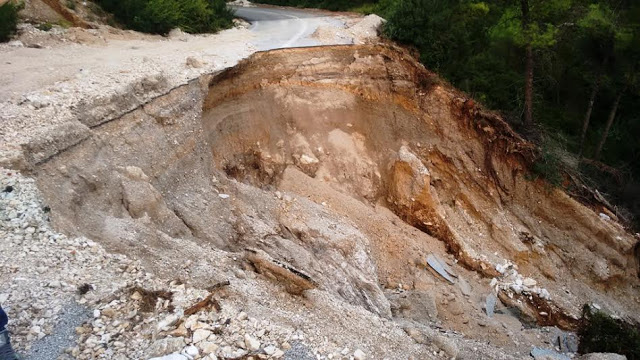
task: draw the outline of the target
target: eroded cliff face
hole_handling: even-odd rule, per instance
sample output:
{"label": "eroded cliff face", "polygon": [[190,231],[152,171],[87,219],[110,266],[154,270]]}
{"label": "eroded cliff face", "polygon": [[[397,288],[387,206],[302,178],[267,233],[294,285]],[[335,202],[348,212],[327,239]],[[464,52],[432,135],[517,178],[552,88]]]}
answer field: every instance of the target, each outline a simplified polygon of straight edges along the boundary
{"label": "eroded cliff face", "polygon": [[[202,284],[237,267],[255,270],[278,291],[294,293],[315,288],[331,297],[397,322],[428,323],[438,322],[476,338],[508,343],[509,336],[485,330],[485,298],[495,291],[506,306],[519,309],[521,316],[517,321],[573,328],[584,303],[594,302],[619,315],[638,320],[638,284],[637,241],[614,221],[601,219],[596,212],[541,181],[528,180],[527,169],[535,148],[517,135],[499,117],[484,110],[419,65],[408,53],[388,45],[286,49],[256,54],[231,69],[177,89],[120,118],[92,128],[92,136],[36,167],[38,182],[51,206],[54,224],[63,231],[85,235],[101,242],[109,249],[138,257],[158,275]],[[453,285],[431,272],[426,260],[431,253],[449,263],[458,276]],[[257,300],[239,289],[237,294],[253,305]],[[285,275],[266,264],[283,265],[291,274]],[[379,354],[385,354],[383,343],[379,344]],[[315,295],[311,303],[324,301]]]}

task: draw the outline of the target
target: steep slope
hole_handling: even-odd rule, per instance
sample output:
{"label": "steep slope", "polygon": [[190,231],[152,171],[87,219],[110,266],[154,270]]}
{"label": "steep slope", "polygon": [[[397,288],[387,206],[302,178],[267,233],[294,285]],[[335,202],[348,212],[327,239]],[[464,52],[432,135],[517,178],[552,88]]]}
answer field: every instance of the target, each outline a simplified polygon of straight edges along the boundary
{"label": "steep slope", "polygon": [[[241,276],[231,284],[235,300],[270,321],[295,326],[314,334],[311,343],[327,355],[359,340],[372,358],[425,358],[431,345],[447,351],[448,341],[429,333],[428,326],[436,325],[462,332],[470,339],[489,340],[513,354],[541,340],[523,326],[543,325],[573,329],[583,304],[593,302],[620,316],[638,320],[637,241],[621,227],[541,181],[528,181],[527,170],[535,148],[518,136],[498,116],[488,113],[419,65],[406,51],[385,45],[284,49],[256,54],[229,70],[194,81],[109,122],[89,122],[90,136],[37,165],[34,174],[51,210],[52,224],[65,233],[90,237],[110,250],[140,259],[144,267],[166,281],[177,279],[202,289],[240,269],[261,274],[252,280]],[[441,259],[456,277],[451,284],[429,270],[429,254]],[[506,306],[498,305],[502,313],[488,319],[483,308],[495,293]],[[459,340],[462,353],[474,354],[474,344]],[[346,311],[350,321],[340,321],[340,332],[331,326]],[[302,303],[309,317],[294,317]]]}

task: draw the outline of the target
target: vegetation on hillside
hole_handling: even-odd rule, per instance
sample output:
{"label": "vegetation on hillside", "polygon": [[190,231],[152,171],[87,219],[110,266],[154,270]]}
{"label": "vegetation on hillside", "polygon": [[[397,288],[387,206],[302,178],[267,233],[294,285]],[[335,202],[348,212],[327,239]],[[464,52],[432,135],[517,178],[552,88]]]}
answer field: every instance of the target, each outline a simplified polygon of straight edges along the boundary
{"label": "vegetation on hillside", "polygon": [[203,33],[212,32],[231,27],[233,18],[233,13],[227,6],[224,0],[95,0],[105,11],[112,13],[116,20],[128,28],[143,32],[158,34],[166,34],[174,28],[179,28],[186,32],[193,33]]}
{"label": "vegetation on hillside", "polygon": [[[341,10],[353,10],[380,15],[388,20],[384,32],[389,38],[416,48],[424,65],[439,74],[489,108],[500,111],[513,126],[542,147],[540,161],[532,169],[537,173],[559,184],[567,171],[598,188],[613,202],[631,210],[640,226],[640,79],[640,2],[632,0],[383,0],[365,2],[340,0],[257,0],[282,5],[313,6]],[[631,219],[630,213],[619,208],[619,215]]]}
{"label": "vegetation on hillside", "polygon": [[0,5],[0,42],[5,42],[9,41],[12,35],[16,32],[16,28],[18,19],[18,12],[22,6],[10,1],[4,4]]}
{"label": "vegetation on hillside", "polygon": [[615,319],[600,311],[593,312],[589,306],[585,305],[578,332],[579,340],[579,352],[583,354],[590,353],[617,353],[625,356],[630,360],[640,360],[640,329],[636,326],[618,319]]}

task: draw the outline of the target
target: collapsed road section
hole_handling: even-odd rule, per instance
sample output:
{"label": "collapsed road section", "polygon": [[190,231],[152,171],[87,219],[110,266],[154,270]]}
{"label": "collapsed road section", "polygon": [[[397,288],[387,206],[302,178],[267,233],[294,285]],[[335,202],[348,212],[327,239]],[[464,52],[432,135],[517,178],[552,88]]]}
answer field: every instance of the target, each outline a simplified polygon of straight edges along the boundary
{"label": "collapsed road section", "polygon": [[[54,228],[68,236],[87,238],[108,252],[135,259],[153,280],[136,279],[138,286],[161,292],[128,287],[112,299],[94,298],[92,304],[119,322],[131,316],[138,343],[115,346],[90,324],[82,331],[76,354],[82,358],[89,338],[112,355],[146,357],[150,347],[156,356],[180,351],[234,358],[302,348],[327,358],[428,358],[439,354],[454,357],[522,358],[535,346],[544,346],[549,331],[574,330],[584,303],[595,303],[622,318],[637,321],[639,281],[634,247],[637,240],[615,221],[601,217],[560,190],[526,176],[536,150],[497,115],[485,110],[422,67],[408,52],[391,45],[350,45],[276,50],[258,53],[219,74],[205,75],[110,121],[92,124],[90,136],[35,165],[31,174],[36,180]],[[126,328],[119,331],[123,339],[132,336]]]}

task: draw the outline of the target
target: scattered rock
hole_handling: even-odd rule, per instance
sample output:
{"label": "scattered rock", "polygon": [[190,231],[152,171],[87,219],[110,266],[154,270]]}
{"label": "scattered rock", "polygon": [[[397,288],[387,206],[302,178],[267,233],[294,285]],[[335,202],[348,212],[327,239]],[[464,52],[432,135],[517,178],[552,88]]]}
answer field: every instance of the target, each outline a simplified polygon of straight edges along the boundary
{"label": "scattered rock", "polygon": [[618,354],[612,353],[590,353],[588,354],[584,354],[577,359],[582,360],[626,360],[627,358],[626,356]]}
{"label": "scattered rock", "polygon": [[543,349],[535,347],[534,347],[531,352],[531,356],[536,360],[570,360],[569,356],[564,355],[552,350]]}
{"label": "scattered rock", "polygon": [[149,360],[189,360],[189,358],[183,355],[178,353],[173,353],[175,354],[171,354],[159,357],[150,358]]}
{"label": "scattered rock", "polygon": [[190,356],[190,357],[194,357],[198,356],[200,352],[198,348],[196,346],[190,345],[191,346],[187,346],[183,351],[184,354]]}
{"label": "scattered rock", "polygon": [[204,329],[199,329],[194,332],[192,341],[196,344],[207,339],[212,333],[211,331]]}
{"label": "scattered rock", "polygon": [[270,275],[270,278],[276,279],[283,284],[287,291],[292,294],[299,295],[306,290],[312,289],[317,286],[310,276],[301,271],[296,269],[292,266],[272,258],[263,251],[259,250],[248,249],[246,257],[256,268],[261,273],[265,273]]}
{"label": "scattered rock", "polygon": [[244,342],[246,346],[246,348],[250,351],[257,351],[260,347],[260,341],[253,337],[248,334],[245,334],[244,338]]}
{"label": "scattered rock", "polygon": [[[165,330],[176,323],[178,321],[179,317],[175,314],[171,314],[159,322],[157,326],[158,330]],[[137,291],[136,294],[140,294]]]}
{"label": "scattered rock", "polygon": [[205,63],[202,61],[194,57],[188,57],[186,60],[186,64],[188,67],[195,68],[201,68],[205,66]]}
{"label": "scattered rock", "polygon": [[160,356],[166,354],[172,353],[176,353],[183,349],[186,346],[185,339],[180,337],[177,338],[171,337],[161,339],[157,340],[145,351],[148,356]]}
{"label": "scattered rock", "polygon": [[491,293],[486,297],[485,306],[485,310],[488,317],[492,317],[494,313],[495,307],[497,302],[497,298],[495,294]]}

